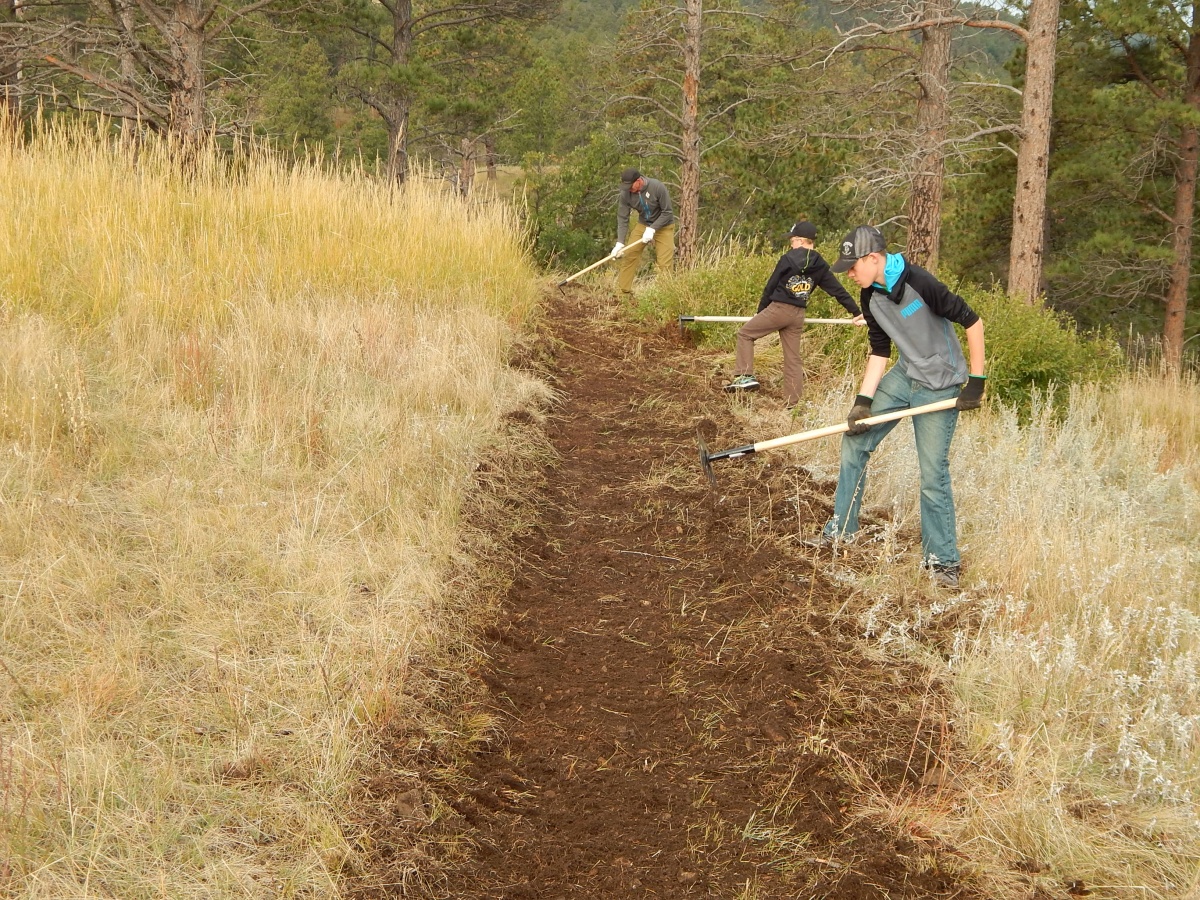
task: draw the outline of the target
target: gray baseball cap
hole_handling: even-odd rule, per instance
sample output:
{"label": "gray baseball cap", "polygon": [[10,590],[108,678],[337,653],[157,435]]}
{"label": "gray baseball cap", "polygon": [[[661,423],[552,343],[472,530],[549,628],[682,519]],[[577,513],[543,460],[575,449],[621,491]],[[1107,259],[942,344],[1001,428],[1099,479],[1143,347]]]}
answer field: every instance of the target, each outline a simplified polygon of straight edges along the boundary
{"label": "gray baseball cap", "polygon": [[834,273],[844,273],[854,266],[857,260],[874,252],[886,252],[886,241],[878,228],[868,225],[860,225],[845,236],[840,247],[840,256],[831,268]]}

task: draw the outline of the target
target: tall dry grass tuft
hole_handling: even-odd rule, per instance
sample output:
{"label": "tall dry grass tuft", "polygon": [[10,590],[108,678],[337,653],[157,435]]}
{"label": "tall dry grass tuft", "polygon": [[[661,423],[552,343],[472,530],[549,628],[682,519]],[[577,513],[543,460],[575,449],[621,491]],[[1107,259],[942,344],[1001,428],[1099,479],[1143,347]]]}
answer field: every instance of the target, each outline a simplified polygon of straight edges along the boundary
{"label": "tall dry grass tuft", "polygon": [[398,700],[420,654],[430,664],[449,597],[445,574],[457,544],[460,506],[477,460],[497,438],[499,421],[542,389],[504,367],[514,332],[534,309],[537,287],[515,217],[499,206],[470,206],[419,183],[397,194],[357,174],[337,175],[303,164],[288,168],[258,152],[229,164],[213,156],[182,176],[153,144],[126,151],[78,131],[45,130],[24,146],[0,145],[0,288],[3,322],[0,328],[0,786],[0,891],[33,898],[98,897],[330,896],[356,854],[342,812],[374,729],[404,712]]}
{"label": "tall dry grass tuft", "polygon": [[[1098,897],[1193,897],[1200,888],[1200,611],[1200,385],[1136,372],[1105,387],[1072,387],[1065,417],[1044,397],[1036,401],[1027,424],[1004,408],[963,415],[951,454],[966,579],[959,597],[936,597],[920,583],[913,550],[895,560],[896,534],[919,523],[917,473],[909,426],[899,426],[873,459],[867,502],[890,512],[876,568],[867,571],[861,619],[864,635],[894,652],[919,653],[946,676],[959,700],[957,731],[974,761],[954,810],[924,810],[960,847],[1012,877],[1026,895],[1032,882],[1056,889],[1076,880]],[[805,410],[805,423],[827,423],[843,417],[855,387],[849,382]],[[796,449],[796,459],[836,478],[838,440]]]}

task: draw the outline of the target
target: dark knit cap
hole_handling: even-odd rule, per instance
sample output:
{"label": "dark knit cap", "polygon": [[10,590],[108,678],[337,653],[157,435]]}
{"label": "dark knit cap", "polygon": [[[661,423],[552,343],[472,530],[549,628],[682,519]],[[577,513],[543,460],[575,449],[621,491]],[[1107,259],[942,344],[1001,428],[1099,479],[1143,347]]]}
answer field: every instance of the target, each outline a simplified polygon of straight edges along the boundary
{"label": "dark knit cap", "polygon": [[621,175],[621,184],[632,185],[642,176],[638,169],[631,167],[623,171]]}

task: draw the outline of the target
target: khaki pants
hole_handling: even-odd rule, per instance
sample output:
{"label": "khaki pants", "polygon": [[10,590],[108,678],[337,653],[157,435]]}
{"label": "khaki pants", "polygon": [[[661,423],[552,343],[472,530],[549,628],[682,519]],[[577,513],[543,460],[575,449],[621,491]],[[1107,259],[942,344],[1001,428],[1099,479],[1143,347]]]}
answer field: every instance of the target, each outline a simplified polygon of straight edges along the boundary
{"label": "khaki pants", "polygon": [[[618,288],[621,294],[631,293],[634,280],[645,246],[641,241],[646,226],[637,221],[631,221],[627,237],[627,248],[620,258],[621,264],[618,275]],[[657,266],[660,271],[670,271],[673,263],[675,223],[656,231],[653,237]]]}
{"label": "khaki pants", "polygon": [[805,377],[800,352],[800,342],[805,320],[806,309],[788,303],[773,302],[742,326],[736,337],[735,375],[753,375],[754,341],[778,330],[783,352],[783,384],[785,405],[790,407],[796,404],[802,395]]}

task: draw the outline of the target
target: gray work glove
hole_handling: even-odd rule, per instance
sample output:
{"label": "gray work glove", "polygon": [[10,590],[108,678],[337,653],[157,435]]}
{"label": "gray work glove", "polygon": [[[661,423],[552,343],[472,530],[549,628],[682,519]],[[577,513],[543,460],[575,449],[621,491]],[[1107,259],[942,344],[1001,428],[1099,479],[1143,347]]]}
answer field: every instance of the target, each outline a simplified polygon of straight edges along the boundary
{"label": "gray work glove", "polygon": [[856,396],[854,404],[847,418],[848,428],[848,435],[861,435],[870,430],[871,426],[859,424],[859,420],[872,416],[871,407],[873,398],[860,394]]}
{"label": "gray work glove", "polygon": [[616,242],[612,252],[611,252],[610,256],[619,256],[621,252],[625,248],[625,244],[620,241]]}
{"label": "gray work glove", "polygon": [[655,228],[647,226],[641,238],[641,243],[648,244],[653,240],[656,230]]}
{"label": "gray work glove", "polygon": [[960,411],[978,409],[981,405],[985,386],[986,376],[970,375],[967,383],[962,389],[956,403],[956,409]]}

